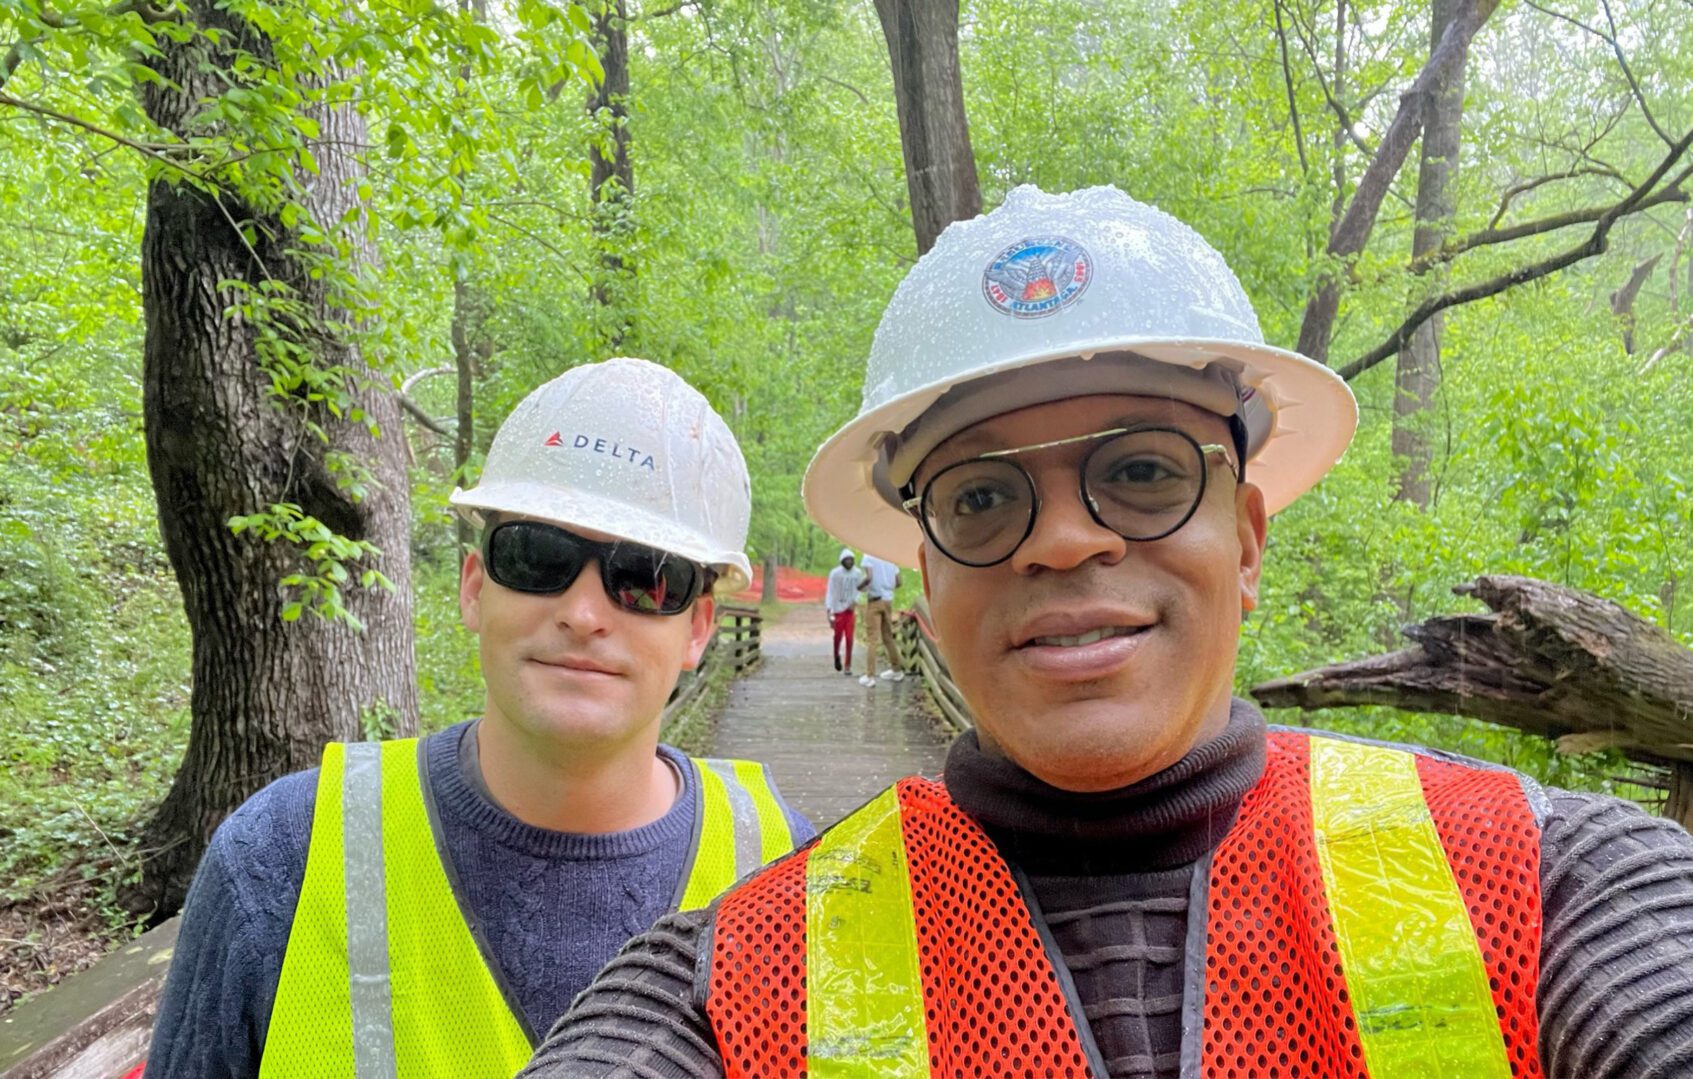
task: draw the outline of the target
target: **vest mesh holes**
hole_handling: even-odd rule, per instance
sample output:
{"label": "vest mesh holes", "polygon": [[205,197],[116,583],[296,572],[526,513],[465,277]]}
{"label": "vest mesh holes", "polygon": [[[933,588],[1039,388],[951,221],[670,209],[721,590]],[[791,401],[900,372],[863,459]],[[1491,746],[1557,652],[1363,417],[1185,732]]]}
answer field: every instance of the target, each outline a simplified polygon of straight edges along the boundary
{"label": "vest mesh holes", "polygon": [[[805,933],[805,855],[785,858],[756,878],[764,887],[734,889],[721,901],[716,917],[710,995],[707,1009],[731,1077],[785,1079],[804,1075],[806,985],[804,965],[792,962],[796,951],[802,956]],[[735,1061],[757,1061],[756,1071],[736,1070]]]}
{"label": "vest mesh holes", "polygon": [[1328,1079],[1363,1076],[1362,1049],[1354,1028],[1311,834],[1308,756],[1304,740],[1271,738],[1265,778],[1246,798],[1238,822],[1217,851],[1211,867],[1204,1058],[1220,1067],[1223,1075],[1255,1079],[1320,1075]]}
{"label": "vest mesh holes", "polygon": [[1515,1079],[1539,1079],[1543,1074],[1538,1052],[1534,992],[1538,979],[1539,941],[1539,842],[1521,807],[1523,796],[1518,779],[1510,773],[1482,771],[1419,756],[1418,771],[1436,829],[1470,913],[1502,1028],[1515,1034],[1506,1038],[1507,1057]]}

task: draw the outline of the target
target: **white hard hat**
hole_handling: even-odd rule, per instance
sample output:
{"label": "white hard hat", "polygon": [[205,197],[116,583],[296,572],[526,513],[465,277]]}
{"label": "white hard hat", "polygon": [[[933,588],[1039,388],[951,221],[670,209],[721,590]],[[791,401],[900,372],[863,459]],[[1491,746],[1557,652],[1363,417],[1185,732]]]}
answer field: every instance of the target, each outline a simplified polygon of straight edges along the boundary
{"label": "white hard hat", "polygon": [[898,286],[873,339],[859,414],[821,446],[807,470],[802,491],[809,513],[822,528],[895,563],[914,566],[922,531],[901,507],[901,488],[933,447],[973,423],[1024,407],[1081,395],[1129,394],[1171,397],[1232,418],[1271,514],[1283,508],[1316,483],[1341,456],[1357,425],[1356,403],[1344,380],[1327,368],[1293,352],[1266,345],[1250,302],[1221,255],[1189,226],[1108,186],[1054,195],[1023,185],[994,212],[950,225]]}
{"label": "white hard hat", "polygon": [[750,483],[744,459],[732,432],[703,396],[673,371],[642,359],[618,358],[572,368],[533,391],[516,407],[495,434],[477,487],[452,492],[450,504],[479,524],[485,512],[513,514],[600,533],[657,548],[716,569],[723,589],[734,592],[750,584],[750,566],[744,551],[750,512]]}

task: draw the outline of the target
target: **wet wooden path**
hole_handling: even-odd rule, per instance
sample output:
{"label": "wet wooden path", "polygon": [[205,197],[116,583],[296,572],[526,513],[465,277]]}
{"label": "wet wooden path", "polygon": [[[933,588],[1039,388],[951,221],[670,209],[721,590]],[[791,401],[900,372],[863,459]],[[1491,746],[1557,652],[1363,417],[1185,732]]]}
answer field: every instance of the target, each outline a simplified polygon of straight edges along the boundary
{"label": "wet wooden path", "polygon": [[[779,620],[764,624],[762,635],[762,664],[751,674],[735,682],[721,712],[715,717],[711,755],[757,759],[767,762],[783,795],[820,829],[836,821],[896,779],[914,773],[933,775],[940,770],[952,733],[927,706],[919,677],[867,687],[833,670],[830,634],[821,605],[791,607]],[[854,663],[861,673],[864,663],[861,640],[854,644]],[[885,653],[878,658],[881,668],[889,666]]]}

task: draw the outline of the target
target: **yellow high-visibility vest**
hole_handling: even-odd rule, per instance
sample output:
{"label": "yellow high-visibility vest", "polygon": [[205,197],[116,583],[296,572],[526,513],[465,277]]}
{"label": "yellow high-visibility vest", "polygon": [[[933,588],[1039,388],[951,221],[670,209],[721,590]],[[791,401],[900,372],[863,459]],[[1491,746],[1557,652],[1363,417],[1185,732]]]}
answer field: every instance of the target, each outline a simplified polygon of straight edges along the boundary
{"label": "yellow high-visibility vest", "polygon": [[[323,754],[306,868],[262,1055],[260,1079],[350,1076],[360,1079],[510,1079],[532,1055],[531,1037],[466,918],[440,847],[418,739],[329,745]],[[672,906],[683,910],[703,906],[747,872],[793,848],[791,832],[766,769],[756,762],[693,758],[697,838]]]}

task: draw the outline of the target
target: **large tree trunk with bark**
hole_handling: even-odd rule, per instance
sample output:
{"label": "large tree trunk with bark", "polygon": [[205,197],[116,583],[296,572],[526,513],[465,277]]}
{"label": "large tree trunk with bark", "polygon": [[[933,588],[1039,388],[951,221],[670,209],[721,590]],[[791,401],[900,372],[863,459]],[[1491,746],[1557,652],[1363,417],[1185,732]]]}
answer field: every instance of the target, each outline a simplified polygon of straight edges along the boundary
{"label": "large tree trunk with bark", "polygon": [[1527,578],[1486,575],[1453,591],[1481,599],[1494,613],[1435,617],[1403,631],[1415,646],[1393,653],[1329,666],[1254,686],[1250,694],[1267,707],[1321,708],[1354,705],[1383,705],[1405,710],[1467,716],[1555,738],[1566,753],[1614,747],[1635,760],[1671,768],[1669,815],[1693,827],[1693,654],[1662,629],[1611,602],[1574,589]]}
{"label": "large tree trunk with bark", "polygon": [[[1456,207],[1455,188],[1461,143],[1461,127],[1467,60],[1467,43],[1434,85],[1426,108],[1422,138],[1412,251],[1413,261],[1438,251],[1452,231]],[[1440,385],[1443,315],[1437,314],[1419,326],[1398,356],[1391,445],[1400,469],[1396,498],[1427,508],[1430,498],[1429,470],[1432,457],[1425,416]],[[1432,59],[1454,15],[1459,0],[1434,0],[1431,9],[1430,55]],[[1426,286],[1436,291],[1445,280],[1445,274],[1430,275]]]}
{"label": "large tree trunk with bark", "polygon": [[619,352],[633,333],[630,311],[636,266],[631,252],[634,235],[634,177],[628,126],[629,77],[627,0],[603,0],[594,20],[594,34],[604,78],[590,97],[586,107],[598,126],[590,145],[590,189],[593,231],[598,253],[598,267],[592,293],[599,320],[599,335],[609,353]]}
{"label": "large tree trunk with bark", "polygon": [[954,221],[973,217],[981,213],[981,198],[964,104],[958,49],[959,0],[874,0],[889,50],[911,210],[919,255],[927,252],[945,227]]}
{"label": "large tree trunk with bark", "polygon": [[[416,730],[407,478],[397,398],[380,376],[358,390],[359,404],[384,435],[374,438],[363,424],[313,412],[327,445],[305,430],[303,401],[276,398],[256,347],[260,327],[230,309],[241,297],[221,282],[286,282],[309,313],[333,318],[323,287],[288,252],[298,241],[276,220],[258,215],[231,191],[216,196],[158,179],[149,186],[142,249],[144,318],[144,414],[148,459],[165,547],[179,582],[192,636],[192,725],[184,762],[143,839],[152,852],[130,904],[161,917],[179,907],[205,844],[220,821],[258,788],[284,774],[317,765],[324,742],[362,739],[369,719],[398,734]],[[284,623],[282,578],[303,568],[294,547],[230,531],[229,520],[287,502],[349,538],[369,541],[384,553],[377,568],[395,584],[392,592],[346,586],[345,604],[365,629],[310,616]],[[205,100],[219,95],[236,47],[263,57],[267,43],[250,25],[206,0],[194,0],[189,13],[201,26],[218,28],[222,43],[165,44],[153,64],[165,81],[144,86],[144,108],[161,127],[184,134]],[[322,174],[307,179],[316,217],[332,224],[357,205],[353,187],[361,171],[349,150],[367,141],[363,122],[351,108],[316,113],[322,135],[311,145]],[[368,492],[358,499],[342,488],[325,461],[330,454],[344,455],[369,470]],[[318,362],[359,368],[362,361],[347,344],[315,334]],[[236,222],[255,225],[251,246],[237,231]]]}

